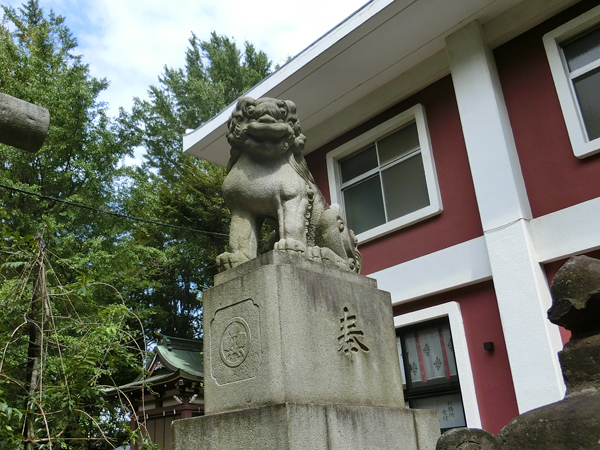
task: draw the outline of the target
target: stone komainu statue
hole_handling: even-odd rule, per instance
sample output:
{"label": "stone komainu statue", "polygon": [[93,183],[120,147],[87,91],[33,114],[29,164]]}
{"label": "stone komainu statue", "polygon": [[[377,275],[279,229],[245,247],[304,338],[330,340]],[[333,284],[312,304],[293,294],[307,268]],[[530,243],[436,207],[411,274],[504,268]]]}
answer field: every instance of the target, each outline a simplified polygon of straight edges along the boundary
{"label": "stone komainu statue", "polygon": [[231,154],[227,169],[228,173],[222,187],[224,198],[231,212],[230,251],[217,256],[217,264],[220,271],[226,270],[256,257],[262,223],[266,220],[274,225],[275,231],[269,240],[275,250],[301,254],[310,259],[333,264],[359,274],[361,265],[361,258],[354,233],[346,226],[340,206],[336,204],[329,206],[318,189],[301,152],[305,144],[294,102],[268,98],[252,99],[244,96],[239,101],[228,122],[227,139],[231,146]]}

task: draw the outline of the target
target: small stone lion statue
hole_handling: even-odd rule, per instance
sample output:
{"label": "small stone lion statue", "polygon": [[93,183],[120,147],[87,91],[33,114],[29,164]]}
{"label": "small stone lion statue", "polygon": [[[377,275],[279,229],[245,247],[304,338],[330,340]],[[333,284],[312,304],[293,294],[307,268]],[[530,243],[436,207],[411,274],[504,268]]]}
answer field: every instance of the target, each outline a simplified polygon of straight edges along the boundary
{"label": "small stone lion statue", "polygon": [[268,98],[253,99],[244,96],[238,102],[228,122],[227,139],[231,146],[231,154],[222,190],[227,205],[231,212],[231,219],[229,243],[231,251],[217,256],[217,265],[220,272],[229,269],[256,257],[261,228],[264,221],[270,221],[276,230],[268,240],[275,250],[300,254],[309,259],[336,265],[359,274],[361,266],[361,258],[354,233],[346,226],[341,208],[336,204],[329,206],[318,189],[301,152],[306,142],[301,130],[294,102]]}

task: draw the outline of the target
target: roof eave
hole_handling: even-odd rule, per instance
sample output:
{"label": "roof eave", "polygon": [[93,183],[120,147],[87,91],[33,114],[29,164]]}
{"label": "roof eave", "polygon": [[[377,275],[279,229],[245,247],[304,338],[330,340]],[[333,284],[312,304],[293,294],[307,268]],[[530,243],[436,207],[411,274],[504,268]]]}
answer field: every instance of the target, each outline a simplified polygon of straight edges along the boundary
{"label": "roof eave", "polygon": [[[579,0],[462,0],[458,2],[443,0],[373,0],[298,55],[245,94],[254,98],[267,97],[290,99],[297,104],[303,131],[307,138],[304,154],[309,153],[420,89],[425,82],[430,83],[450,73],[445,50],[445,38],[471,21],[478,20],[485,26],[488,43],[494,48]],[[188,153],[223,166],[227,165],[230,149],[225,137],[227,121],[235,105],[231,104],[210,121],[183,137],[183,149]],[[380,42],[390,42],[383,47]]]}
{"label": "roof eave", "polygon": [[[243,95],[258,98],[269,96],[276,97],[277,88],[287,81],[293,84],[296,83],[294,76],[301,79],[300,70],[306,68],[320,56],[324,55],[334,44],[348,35],[393,2],[393,0],[371,0],[357,11],[312,44]],[[195,130],[183,136],[183,148],[185,152],[226,167],[229,154],[229,147],[225,138],[227,127],[227,122],[237,102],[231,104],[210,120]]]}

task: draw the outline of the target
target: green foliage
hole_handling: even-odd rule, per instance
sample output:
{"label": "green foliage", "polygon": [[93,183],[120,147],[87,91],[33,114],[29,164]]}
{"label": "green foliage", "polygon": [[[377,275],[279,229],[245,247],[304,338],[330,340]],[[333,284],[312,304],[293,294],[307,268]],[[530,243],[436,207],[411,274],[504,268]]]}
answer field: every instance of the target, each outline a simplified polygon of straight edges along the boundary
{"label": "green foliage", "polygon": [[[129,367],[129,378],[136,376],[131,367],[140,367],[144,350],[136,344],[140,333],[128,324],[136,319],[117,293],[109,286],[91,282],[80,272],[73,283],[63,284],[54,271],[41,237],[22,236],[9,228],[4,218],[0,227],[0,275],[2,279],[0,294],[0,308],[6,314],[0,315],[0,440],[7,449],[25,446],[42,446],[50,441],[54,444],[64,444],[71,448],[87,448],[89,442],[96,443],[110,439],[103,430],[103,423],[116,411],[103,397],[103,387],[115,385],[114,378]],[[95,289],[106,289],[113,298],[112,303],[98,304],[93,295]],[[32,343],[39,345],[39,352],[32,352]]]}
{"label": "green foliage", "polygon": [[[141,363],[138,341],[143,335],[139,322],[118,292],[103,283],[91,283],[85,274],[102,275],[102,260],[97,260],[94,250],[107,253],[122,241],[124,222],[105,215],[91,215],[89,211],[47,199],[27,196],[0,187],[0,363],[0,448],[14,448],[18,446],[49,445],[49,440],[73,448],[83,447],[82,439],[101,442],[108,421],[114,414],[102,395],[101,387],[131,381]],[[76,42],[60,16],[45,15],[35,0],[30,0],[18,10],[3,6],[4,16],[0,29],[0,91],[47,108],[51,116],[50,128],[44,147],[34,156],[0,144],[0,183],[45,195],[108,210],[116,201],[116,182],[125,173],[119,168],[120,160],[131,152],[131,145],[114,120],[108,119],[105,106],[96,100],[108,82],[91,77],[87,67],[75,52]],[[31,335],[40,337],[36,388],[31,392]],[[32,236],[43,230],[47,248],[40,254],[40,238]],[[39,283],[42,266],[47,277],[43,296]]]}
{"label": "green foliage", "polygon": [[209,41],[200,41],[194,33],[189,40],[190,46],[186,52],[186,68],[173,69],[165,66],[164,73],[159,79],[159,86],[149,86],[149,101],[136,99],[131,116],[126,127],[130,135],[136,136],[141,144],[146,150],[146,169],[157,169],[161,178],[170,181],[176,180],[182,176],[178,171],[181,161],[189,157],[182,153],[181,137],[187,129],[196,128],[209,120],[246,91],[271,73],[271,63],[264,52],[257,52],[253,45],[246,42],[243,54],[237,47],[235,43],[225,36],[220,36],[213,32]]}
{"label": "green foliage", "polygon": [[143,204],[145,213],[161,221],[184,227],[209,232],[205,233],[169,229],[139,224],[131,236],[135,244],[150,247],[161,253],[154,255],[153,272],[146,275],[147,287],[134,293],[139,310],[156,312],[152,317],[144,317],[148,328],[161,329],[163,333],[186,338],[192,338],[201,334],[201,291],[210,286],[216,272],[215,257],[224,250],[227,240],[229,215],[219,190],[225,175],[224,169],[182,153],[181,137],[188,128],[197,128],[270,73],[271,64],[264,52],[257,52],[251,44],[246,42],[242,53],[234,42],[213,32],[209,41],[200,41],[193,33],[186,54],[186,64],[184,69],[165,68],[158,85],[150,87],[148,101],[136,99],[131,115],[121,118],[126,134],[137,138],[146,151],[144,164],[130,172],[132,183],[121,203],[132,214]]}
{"label": "green foliage", "polygon": [[[183,69],[165,68],[158,85],[150,87],[148,101],[136,99],[131,114],[123,111],[116,122],[107,116],[105,106],[97,101],[98,94],[107,87],[107,80],[92,78],[81,57],[75,54],[76,42],[61,17],[43,13],[36,0],[30,0],[19,10],[4,7],[4,20],[0,30],[0,91],[48,108],[51,116],[51,125],[46,142],[38,154],[32,155],[0,145],[0,178],[4,184],[100,209],[116,209],[126,214],[208,233],[166,228],[162,226],[131,222],[42,198],[29,197],[0,187],[0,204],[10,212],[9,224],[23,234],[34,234],[43,224],[46,228],[45,239],[58,258],[55,268],[65,282],[75,282],[73,268],[114,286],[148,329],[158,329],[177,336],[190,338],[201,334],[201,291],[211,285],[216,270],[214,258],[225,249],[229,218],[220,191],[224,169],[181,153],[181,137],[186,129],[198,127],[252,86],[270,73],[271,64],[266,55],[246,42],[242,52],[230,38],[214,34],[205,43],[192,34]],[[142,168],[119,167],[119,163],[137,145],[147,150]],[[103,290],[95,290],[93,296],[100,303],[110,301]]]}
{"label": "green foliage", "polygon": [[[106,106],[98,102],[98,95],[109,85],[106,80],[91,77],[87,65],[83,64],[81,56],[75,54],[76,41],[64,23],[64,19],[50,12],[47,18],[35,0],[30,0],[18,10],[3,6],[4,17],[0,30],[0,91],[47,108],[51,117],[48,136],[41,150],[36,155],[18,151],[11,147],[0,145],[0,178],[3,184],[68,201],[82,203],[92,207],[109,209],[115,200],[115,182],[122,173],[118,165],[124,156],[131,154],[130,140],[121,133],[117,123],[106,115]],[[75,255],[90,255],[90,245],[102,238],[107,249],[115,242],[106,236],[118,236],[120,223],[110,216],[102,215],[91,216],[90,211],[46,199],[30,197],[0,187],[0,204],[10,213],[9,224],[24,234],[34,234],[43,223],[47,228],[46,241],[65,261]],[[90,256],[73,262],[83,269],[90,263]]]}
{"label": "green foliage", "polygon": [[[102,387],[130,383],[144,359],[143,329],[159,329],[164,333],[189,339],[202,334],[201,291],[212,284],[216,255],[226,248],[229,215],[220,193],[224,169],[182,154],[181,137],[186,129],[200,126],[271,72],[271,62],[246,41],[242,52],[231,39],[213,33],[206,43],[192,35],[184,69],[165,68],[157,86],[150,86],[148,102],[136,99],[131,113],[121,110],[119,119],[110,118],[97,96],[108,86],[107,80],[91,77],[87,66],[76,52],[76,41],[60,16],[42,11],[37,0],[28,0],[19,10],[3,6],[4,17],[0,27],[0,91],[47,108],[51,117],[49,134],[38,154],[28,154],[0,144],[0,179],[3,184],[42,195],[37,198],[0,187],[0,410],[0,448],[36,447],[87,448],[89,438],[94,448],[102,448],[106,439],[119,434],[153,449],[142,432],[133,432],[121,423],[129,405],[109,405],[102,395]],[[122,213],[179,227],[128,221],[56,201],[48,197]],[[138,145],[147,151],[142,167],[121,167],[122,160]],[[37,375],[32,377],[32,361],[37,361]],[[39,340],[39,351],[30,344]]]}

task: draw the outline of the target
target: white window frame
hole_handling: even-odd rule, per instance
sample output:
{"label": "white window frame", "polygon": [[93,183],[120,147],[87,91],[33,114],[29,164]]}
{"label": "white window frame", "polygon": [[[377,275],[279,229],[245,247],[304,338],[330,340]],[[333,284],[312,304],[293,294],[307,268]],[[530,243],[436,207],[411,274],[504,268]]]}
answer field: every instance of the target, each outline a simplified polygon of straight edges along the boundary
{"label": "white window frame", "polygon": [[419,140],[430,205],[408,214],[358,234],[357,236],[359,243],[364,243],[438,214],[442,212],[442,203],[429,134],[424,109],[420,103],[416,105],[357,137],[327,154],[327,165],[331,202],[340,204],[345,211],[341,189],[341,177],[339,161],[355,152],[363,149],[377,140],[411,122],[415,121]]}
{"label": "white window frame", "polygon": [[448,302],[442,304],[394,317],[394,324],[395,328],[399,328],[424,322],[443,317],[448,317],[457,367],[458,376],[467,428],[481,428],[481,420],[478,407],[474,381],[460,306],[457,302]]}
{"label": "white window frame", "polygon": [[[600,24],[600,5],[544,35],[543,40],[556,89],[574,153],[577,158],[583,158],[600,152],[600,138],[589,141],[577,98],[561,46],[567,40]],[[594,70],[586,66],[577,72]],[[590,64],[600,65],[600,60]]]}

